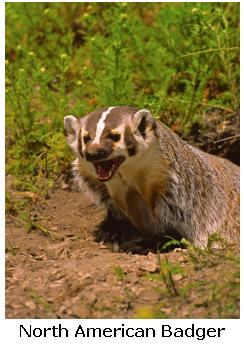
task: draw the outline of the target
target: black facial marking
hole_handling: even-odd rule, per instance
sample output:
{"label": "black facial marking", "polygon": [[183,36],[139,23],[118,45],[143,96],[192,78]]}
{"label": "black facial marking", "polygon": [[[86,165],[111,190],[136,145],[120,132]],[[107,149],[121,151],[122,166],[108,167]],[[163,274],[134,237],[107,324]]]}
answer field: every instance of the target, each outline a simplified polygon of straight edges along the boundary
{"label": "black facial marking", "polygon": [[85,135],[83,139],[85,144],[87,144],[89,142],[91,138],[90,139],[90,135]]}
{"label": "black facial marking", "polygon": [[121,136],[119,133],[109,133],[107,137],[112,140],[112,141],[117,142],[120,140]]}
{"label": "black facial marking", "polygon": [[137,151],[136,150],[136,141],[129,127],[127,126],[125,130],[125,136],[124,134],[125,143],[127,147],[127,149],[129,156],[133,156],[135,155]]}
{"label": "black facial marking", "polygon": [[136,152],[136,148],[134,145],[133,147],[127,148],[127,149],[129,156],[134,156],[135,155],[137,151]]}

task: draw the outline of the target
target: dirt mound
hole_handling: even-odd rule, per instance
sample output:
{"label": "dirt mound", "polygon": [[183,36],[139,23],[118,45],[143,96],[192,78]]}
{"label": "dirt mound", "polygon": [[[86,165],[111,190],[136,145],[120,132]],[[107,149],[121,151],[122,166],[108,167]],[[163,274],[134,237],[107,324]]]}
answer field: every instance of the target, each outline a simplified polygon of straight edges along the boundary
{"label": "dirt mound", "polygon": [[194,146],[196,146],[200,148],[204,151],[218,156],[226,158],[238,165],[240,164],[240,115],[239,111],[235,111],[226,109],[210,108],[203,116],[202,123],[204,127],[199,125],[198,123],[193,124],[191,128],[186,140]]}
{"label": "dirt mound", "polygon": [[[6,217],[6,317],[11,318],[170,318],[239,318],[239,303],[238,250],[226,246],[218,251],[204,252],[180,249],[159,255],[150,252],[146,255],[113,252],[110,247],[94,242],[92,232],[104,217],[104,211],[93,206],[82,193],[72,192],[68,189],[57,189],[45,200],[35,197],[29,217],[33,222],[29,230],[24,222],[13,214]],[[229,269],[228,273],[223,277],[223,269]]]}

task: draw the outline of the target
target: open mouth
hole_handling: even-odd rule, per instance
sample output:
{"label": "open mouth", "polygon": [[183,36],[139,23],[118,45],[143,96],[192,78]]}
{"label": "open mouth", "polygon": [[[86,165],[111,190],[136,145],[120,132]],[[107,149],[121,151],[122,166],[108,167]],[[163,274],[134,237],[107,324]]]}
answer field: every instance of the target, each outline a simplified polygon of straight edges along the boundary
{"label": "open mouth", "polygon": [[123,162],[125,159],[125,157],[123,156],[119,156],[112,159],[104,161],[94,161],[93,164],[95,168],[97,175],[98,180],[103,181],[107,181],[111,179],[119,167]]}

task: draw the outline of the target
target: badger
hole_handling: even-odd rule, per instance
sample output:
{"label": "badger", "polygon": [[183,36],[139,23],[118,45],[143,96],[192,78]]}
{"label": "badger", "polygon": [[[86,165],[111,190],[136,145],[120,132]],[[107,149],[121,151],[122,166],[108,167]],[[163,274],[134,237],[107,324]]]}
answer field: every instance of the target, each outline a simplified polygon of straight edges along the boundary
{"label": "badger", "polygon": [[150,238],[157,240],[169,235],[176,235],[184,238],[197,247],[206,247],[210,234],[217,233],[229,242],[234,243],[239,242],[239,167],[228,160],[206,153],[190,145],[184,141],[161,122],[153,117],[149,110],[126,106],[111,106],[94,111],[80,118],[70,115],[64,117],[64,126],[67,142],[77,157],[73,163],[74,175],[80,187],[85,187],[93,201],[104,206],[107,211],[107,217],[101,227],[97,240],[102,242],[106,239],[123,239],[130,238],[130,234],[138,235],[145,239]]}

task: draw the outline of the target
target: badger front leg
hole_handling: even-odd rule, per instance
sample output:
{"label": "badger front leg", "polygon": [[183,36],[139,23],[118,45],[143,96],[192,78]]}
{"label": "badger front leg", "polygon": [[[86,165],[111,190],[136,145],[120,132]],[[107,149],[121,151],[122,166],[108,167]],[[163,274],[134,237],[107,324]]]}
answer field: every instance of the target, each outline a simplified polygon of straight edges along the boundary
{"label": "badger front leg", "polygon": [[96,242],[102,243],[109,242],[115,243],[116,241],[119,245],[122,243],[138,235],[137,231],[132,224],[117,206],[113,201],[105,185],[101,182],[92,177],[83,175],[82,177],[79,171],[75,170],[74,175],[79,185],[85,192],[88,197],[98,206],[103,206],[106,210],[106,216],[104,220],[99,224],[93,233]]}
{"label": "badger front leg", "polygon": [[97,242],[104,243],[108,242],[117,243],[120,245],[129,240],[134,239],[138,239],[140,235],[131,223],[119,209],[115,205],[110,202],[107,202],[107,215],[103,221],[99,224],[94,232],[95,240]]}

